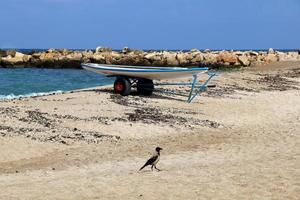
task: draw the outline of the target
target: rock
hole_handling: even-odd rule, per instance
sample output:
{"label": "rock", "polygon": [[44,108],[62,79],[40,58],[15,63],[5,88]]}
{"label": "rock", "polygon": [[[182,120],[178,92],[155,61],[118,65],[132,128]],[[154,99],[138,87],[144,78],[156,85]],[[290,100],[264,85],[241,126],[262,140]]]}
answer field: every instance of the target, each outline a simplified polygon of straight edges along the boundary
{"label": "rock", "polygon": [[277,56],[278,56],[278,60],[281,61],[285,61],[286,57],[286,54],[282,52],[276,52]]}
{"label": "rock", "polygon": [[237,56],[235,54],[224,51],[225,52],[220,52],[217,57],[217,61],[223,63],[231,63],[229,64],[234,65],[238,60],[237,61]]}
{"label": "rock", "polygon": [[26,64],[27,63],[31,60],[32,56],[30,55],[25,55],[23,56],[23,60]]}
{"label": "rock", "polygon": [[[140,65],[151,65],[151,62],[149,60],[145,59],[143,55],[137,55],[133,54],[129,55],[127,53],[125,57],[124,55],[121,59],[118,60],[116,64],[131,65],[135,65],[133,66]],[[161,59],[160,60],[161,62]]]}
{"label": "rock", "polygon": [[6,57],[7,55],[6,56],[6,51],[0,49],[0,59],[2,57]]}
{"label": "rock", "polygon": [[208,64],[217,63],[217,54],[210,53],[207,53],[203,54],[203,60],[205,64]]}
{"label": "rock", "polygon": [[211,50],[210,49],[206,49],[202,52],[207,53],[211,52]]}
{"label": "rock", "polygon": [[153,52],[151,53],[149,53],[144,56],[145,58],[151,61],[158,61],[162,59],[162,54],[161,53]]}
{"label": "rock", "polygon": [[98,63],[105,63],[105,56],[102,54],[95,54],[92,56],[92,60]]}
{"label": "rock", "polygon": [[258,56],[260,54],[258,52],[252,51],[246,51],[245,53],[251,56]]}
{"label": "rock", "polygon": [[1,58],[2,61],[0,62],[2,62],[4,66],[8,66],[21,65],[23,64],[23,57],[13,57],[9,55],[9,56]]}
{"label": "rock", "polygon": [[122,58],[122,55],[118,52],[113,51],[112,50],[111,55],[114,60],[118,60]]}
{"label": "rock", "polygon": [[265,56],[260,54],[257,56],[256,57],[256,61],[260,62],[264,62],[265,58]]}
{"label": "rock", "polygon": [[142,54],[146,53],[142,50],[131,49],[130,52],[131,54],[135,54],[140,55],[138,54]]}
{"label": "rock", "polygon": [[293,58],[297,58],[298,56],[298,52],[288,52],[287,55]]}
{"label": "rock", "polygon": [[82,56],[85,57],[89,58],[93,57],[94,53],[91,51],[84,51],[83,53],[82,51]]}
{"label": "rock", "polygon": [[[122,54],[118,52],[113,52],[113,51],[111,52],[103,52],[100,54],[98,53],[99,56],[95,56],[96,60],[100,61],[101,63],[112,64],[123,64],[118,61],[122,58]],[[83,57],[83,61],[87,60],[85,59],[87,58]],[[93,59],[94,55],[93,57],[92,55],[92,61]]]}
{"label": "rock", "polygon": [[163,58],[166,62],[167,65],[172,66],[177,66],[179,63],[177,59],[176,58],[176,53],[170,52],[165,51],[164,53],[163,51]]}
{"label": "rock", "polygon": [[56,50],[52,48],[51,48],[47,50],[46,53],[54,53]]}
{"label": "rock", "polygon": [[7,53],[8,57],[9,55],[13,57],[14,57],[16,53],[16,51],[14,50],[8,50]]}
{"label": "rock", "polygon": [[26,55],[25,54],[18,52],[16,52],[14,57],[18,58],[22,58]]}
{"label": "rock", "polygon": [[276,52],[272,49],[274,48],[269,48],[268,53],[269,54],[274,54]]}
{"label": "rock", "polygon": [[82,54],[83,58],[82,56],[82,62],[85,63],[90,63],[92,59],[94,54],[93,53],[92,51],[86,51],[82,52]]}
{"label": "rock", "polygon": [[105,63],[108,64],[116,64],[116,60],[112,55],[112,53],[108,52],[103,52],[102,54],[105,58]]}
{"label": "rock", "polygon": [[66,56],[67,59],[74,61],[81,61],[83,56],[82,57],[82,53],[76,52],[77,53],[73,53]]}
{"label": "rock", "polygon": [[99,53],[103,51],[100,50],[104,47],[99,46],[97,48],[96,46],[95,53]]}
{"label": "rock", "polygon": [[178,61],[179,65],[184,66],[185,66],[189,63],[187,58],[187,54],[180,52],[182,53],[177,53],[177,56],[176,57]]}
{"label": "rock", "polygon": [[200,52],[198,49],[194,48],[190,50],[191,53]]}
{"label": "rock", "polygon": [[259,54],[265,56],[264,60],[265,60],[266,63],[275,62],[279,60],[278,55],[279,54],[275,54],[275,51],[271,48],[270,47],[267,53],[267,54],[264,52],[259,52]]}
{"label": "rock", "polygon": [[245,54],[244,52],[240,51],[231,52],[237,56],[241,56]]}
{"label": "rock", "polygon": [[285,53],[281,52],[277,52],[278,58],[279,56],[279,61],[297,61],[299,60],[299,56],[298,52],[289,52]]}
{"label": "rock", "polygon": [[3,50],[0,50],[0,59],[2,57],[6,57],[7,55],[7,51]]}
{"label": "rock", "polygon": [[122,54],[123,52],[125,54],[130,52],[132,50],[128,47],[124,47],[122,50]]}
{"label": "rock", "polygon": [[36,67],[41,66],[42,68],[43,64],[42,66],[43,62],[38,58],[34,58],[32,55],[29,62],[27,65],[32,67]]}
{"label": "rock", "polygon": [[100,46],[96,48],[95,53],[108,52],[112,52],[112,49],[107,47],[102,47]]}
{"label": "rock", "polygon": [[204,59],[203,54],[199,51],[200,52],[196,52],[192,53],[193,57],[191,61],[191,64],[194,65],[199,65],[201,61],[205,60]]}
{"label": "rock", "polygon": [[251,62],[250,62],[249,58],[245,55],[241,55],[243,56],[238,56],[238,61],[239,61],[241,65],[245,66],[249,66]]}
{"label": "rock", "polygon": [[16,51],[14,50],[0,50],[0,57],[5,57],[9,56],[14,57],[16,53]]}
{"label": "rock", "polygon": [[63,48],[64,49],[60,49],[56,52],[61,54],[64,55],[68,55],[73,53],[75,53],[67,49]]}
{"label": "rock", "polygon": [[45,52],[41,54],[39,58],[41,61],[51,61],[49,62],[57,61],[59,56],[60,55],[54,52],[46,52],[45,54]]}
{"label": "rock", "polygon": [[276,54],[269,54],[271,53],[267,54],[266,58],[265,56],[265,61],[269,63],[271,62],[275,62],[278,61],[279,58],[278,57]]}
{"label": "rock", "polygon": [[186,59],[189,63],[193,58],[194,57],[193,54],[191,52],[188,52],[184,53]]}
{"label": "rock", "polygon": [[33,53],[31,56],[34,58],[39,58],[40,57],[42,53]]}

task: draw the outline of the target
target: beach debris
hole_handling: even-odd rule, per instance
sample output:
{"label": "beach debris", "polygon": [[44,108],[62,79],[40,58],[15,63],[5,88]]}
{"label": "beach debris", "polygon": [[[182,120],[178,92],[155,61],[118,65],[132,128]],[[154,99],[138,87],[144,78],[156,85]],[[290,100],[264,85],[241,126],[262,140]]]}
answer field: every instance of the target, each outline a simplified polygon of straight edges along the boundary
{"label": "beach debris", "polygon": [[17,107],[0,107],[0,115],[3,115],[13,117],[17,117],[17,113],[21,110]]}
{"label": "beach debris", "polygon": [[27,111],[25,112],[29,115],[25,118],[21,118],[18,120],[29,123],[35,122],[45,127],[50,128],[54,128],[55,126],[56,121],[53,120],[46,117],[45,116],[49,114],[45,113],[43,113],[35,110],[33,111]]}
{"label": "beach debris", "polygon": [[288,79],[279,74],[274,75],[264,74],[259,74],[261,77],[257,80],[259,84],[264,84],[268,87],[263,89],[267,90],[271,90],[272,91],[276,90],[283,91],[293,89],[297,89],[299,88],[294,85],[298,85],[298,82],[291,80]]}
{"label": "beach debris", "polygon": [[195,119],[191,117],[184,117],[176,115],[169,113],[165,113],[161,110],[156,108],[150,108],[152,107],[149,108],[135,109],[133,113],[126,113],[128,122],[141,122],[147,124],[158,124],[172,126],[183,126],[189,128],[194,128],[198,126],[203,126],[211,128],[217,128],[221,126],[222,125],[214,121],[206,120]]}
{"label": "beach debris", "polygon": [[296,68],[292,69],[290,71],[286,72],[284,72],[282,76],[288,78],[299,78],[300,76],[300,68]]}

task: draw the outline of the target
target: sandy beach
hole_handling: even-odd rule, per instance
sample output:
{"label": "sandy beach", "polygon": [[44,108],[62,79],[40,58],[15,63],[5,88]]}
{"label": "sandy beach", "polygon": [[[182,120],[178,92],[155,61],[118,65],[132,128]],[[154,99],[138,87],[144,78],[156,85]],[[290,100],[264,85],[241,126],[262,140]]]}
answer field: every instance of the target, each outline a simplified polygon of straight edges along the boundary
{"label": "sandy beach", "polygon": [[[133,95],[125,97],[113,94],[111,87],[100,87],[69,93],[4,101],[0,102],[0,199],[143,199],[289,199],[299,200],[300,194],[300,62],[279,62],[268,65],[223,71],[212,82],[216,87],[207,90],[191,104],[185,103],[185,97],[156,92],[150,98]],[[149,167],[141,171],[137,171],[149,157],[156,146],[162,147],[161,158],[157,166],[161,171],[152,171]],[[174,91],[183,92],[188,88],[175,87]]]}

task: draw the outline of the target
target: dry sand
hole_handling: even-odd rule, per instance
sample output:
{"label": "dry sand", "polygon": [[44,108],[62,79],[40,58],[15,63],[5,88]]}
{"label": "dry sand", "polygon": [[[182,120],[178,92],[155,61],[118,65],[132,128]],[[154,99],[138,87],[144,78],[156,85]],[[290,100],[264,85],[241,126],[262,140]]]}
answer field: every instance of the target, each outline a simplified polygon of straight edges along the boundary
{"label": "dry sand", "polygon": [[[213,82],[218,87],[209,89],[191,104],[184,103],[184,97],[157,93],[150,97],[129,96],[123,97],[111,93],[111,88],[99,88],[63,94],[0,102],[0,199],[8,200],[13,199],[292,199],[299,200],[300,194],[300,63],[276,63],[271,66],[222,72]],[[157,145],[163,148],[161,159],[157,166],[163,171],[157,172],[146,168],[142,172],[138,171]],[[178,91],[184,91],[184,88],[173,88]]]}

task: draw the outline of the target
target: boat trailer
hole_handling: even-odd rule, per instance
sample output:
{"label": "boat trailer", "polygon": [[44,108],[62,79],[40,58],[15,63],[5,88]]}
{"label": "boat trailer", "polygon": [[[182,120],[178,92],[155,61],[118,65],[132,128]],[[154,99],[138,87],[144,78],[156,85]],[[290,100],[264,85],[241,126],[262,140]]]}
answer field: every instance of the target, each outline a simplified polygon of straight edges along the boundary
{"label": "boat trailer", "polygon": [[[154,91],[154,86],[190,86],[190,90],[188,95],[187,102],[190,103],[199,95],[206,90],[207,87],[215,87],[215,85],[208,85],[208,84],[213,77],[217,76],[218,75],[214,72],[207,72],[208,78],[202,83],[201,84],[197,83],[198,79],[198,74],[194,74],[193,73],[191,82],[187,83],[159,83],[153,84],[153,80],[142,78],[133,77],[125,76],[121,76],[109,75],[106,77],[115,77],[116,79],[114,83],[114,92],[123,96],[126,96],[130,94],[131,90],[131,88],[137,88],[137,93],[146,96],[151,96]],[[177,94],[179,94],[175,92],[165,92],[163,93]]]}

